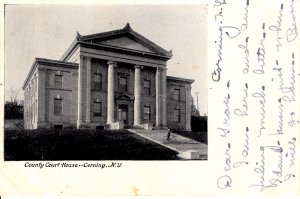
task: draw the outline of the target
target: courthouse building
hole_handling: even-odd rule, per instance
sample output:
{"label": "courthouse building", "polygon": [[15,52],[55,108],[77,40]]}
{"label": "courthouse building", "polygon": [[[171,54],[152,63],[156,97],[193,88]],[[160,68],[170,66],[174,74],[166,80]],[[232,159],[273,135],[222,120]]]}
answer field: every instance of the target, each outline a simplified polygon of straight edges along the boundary
{"label": "courthouse building", "polygon": [[147,128],[165,128],[191,130],[191,85],[194,81],[189,79],[167,76],[167,62],[172,56],[172,52],[165,50],[131,29],[127,23],[123,29],[83,36],[78,33],[74,41],[59,60],[53,60],[41,58],[36,58],[24,83],[23,88],[25,97],[24,108],[24,125],[26,129],[45,128],[109,128],[116,129],[136,126]]}

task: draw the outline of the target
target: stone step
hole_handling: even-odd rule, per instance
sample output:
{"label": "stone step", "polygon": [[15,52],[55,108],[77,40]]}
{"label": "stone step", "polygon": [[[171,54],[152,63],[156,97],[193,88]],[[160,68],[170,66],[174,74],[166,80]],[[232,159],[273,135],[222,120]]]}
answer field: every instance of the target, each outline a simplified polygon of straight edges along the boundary
{"label": "stone step", "polygon": [[[179,135],[175,135],[171,133],[171,137],[170,141],[166,140],[166,137],[168,133],[168,130],[152,130],[132,129],[128,129],[129,131],[154,142],[177,152],[178,152],[178,157],[189,160],[193,159],[194,160],[200,160],[207,159],[207,155],[206,153],[204,154],[202,150],[203,147],[201,147],[202,143],[196,141]],[[176,137],[172,138],[172,135]]]}
{"label": "stone step", "polygon": [[190,150],[186,150],[188,151],[179,152],[178,157],[183,158],[181,159],[194,160],[207,160],[207,155],[204,155],[199,152],[200,151]]}
{"label": "stone step", "polygon": [[142,133],[140,133],[135,129],[127,129],[127,130],[140,136],[156,143],[163,146],[175,151],[178,152],[176,149],[176,148],[168,146],[164,144],[157,139],[153,138]]}

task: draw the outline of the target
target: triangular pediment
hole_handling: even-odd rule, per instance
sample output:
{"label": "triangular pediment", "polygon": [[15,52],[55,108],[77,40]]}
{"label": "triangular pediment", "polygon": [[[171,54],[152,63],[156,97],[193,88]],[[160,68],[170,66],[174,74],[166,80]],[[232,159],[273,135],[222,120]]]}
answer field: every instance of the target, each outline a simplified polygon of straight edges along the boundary
{"label": "triangular pediment", "polygon": [[140,56],[145,56],[154,57],[159,59],[168,60],[172,57],[172,50],[168,51],[159,46],[138,33],[131,29],[131,28],[128,22],[125,27],[121,29],[105,32],[89,35],[80,35],[78,31],[77,36],[71,45],[64,54],[60,60],[65,61],[73,50],[74,50],[76,45],[82,45],[89,46],[93,48],[106,49],[115,52],[127,53],[134,54]]}
{"label": "triangular pediment", "polygon": [[153,53],[156,53],[147,47],[127,37],[120,37],[122,38],[118,38],[110,39],[106,40],[97,42],[97,43],[107,45],[118,47],[125,48],[133,50],[148,52]]}
{"label": "triangular pediment", "polygon": [[133,96],[128,94],[129,93],[122,92],[124,93],[118,93],[116,94],[116,98],[114,99],[119,100],[132,100],[135,98]]}
{"label": "triangular pediment", "polygon": [[172,57],[172,53],[171,51],[167,51],[149,40],[131,29],[129,23],[122,29],[107,32],[99,33],[91,35],[82,36],[78,33],[77,37],[78,41],[102,45],[109,46],[116,48],[125,49],[142,52],[154,54],[167,57],[167,58],[171,58]]}

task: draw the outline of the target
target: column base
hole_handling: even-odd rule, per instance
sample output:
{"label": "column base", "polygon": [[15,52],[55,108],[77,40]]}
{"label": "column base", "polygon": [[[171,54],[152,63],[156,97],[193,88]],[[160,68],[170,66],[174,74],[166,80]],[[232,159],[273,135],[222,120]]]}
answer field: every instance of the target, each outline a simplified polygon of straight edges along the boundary
{"label": "column base", "polygon": [[49,122],[43,121],[38,121],[37,124],[37,129],[46,129],[51,128],[51,124]]}
{"label": "column base", "polygon": [[136,124],[131,127],[134,129],[143,129],[143,125],[136,125]]}
{"label": "column base", "polygon": [[105,125],[105,129],[114,129],[115,130],[124,129],[124,122],[122,121],[117,121],[119,122],[108,123]]}
{"label": "column base", "polygon": [[82,122],[77,121],[77,129],[80,129],[80,127],[82,123]]}
{"label": "column base", "polygon": [[142,129],[149,130],[153,130],[153,127],[151,123],[143,123],[145,124],[133,125],[132,129],[133,128],[134,129]]}
{"label": "column base", "polygon": [[77,121],[77,129],[91,129],[92,128],[90,124],[91,123],[82,123],[84,122],[78,123]]}
{"label": "column base", "polygon": [[190,127],[189,129],[187,126],[186,131],[192,131]]}
{"label": "column base", "polygon": [[133,126],[136,127],[143,127],[143,124],[139,123],[134,123]]}

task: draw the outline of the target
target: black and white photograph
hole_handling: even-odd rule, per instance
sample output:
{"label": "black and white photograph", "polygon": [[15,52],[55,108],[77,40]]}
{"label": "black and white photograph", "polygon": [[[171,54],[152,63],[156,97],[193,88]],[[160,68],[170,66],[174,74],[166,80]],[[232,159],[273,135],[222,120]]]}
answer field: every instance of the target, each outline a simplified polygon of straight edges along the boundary
{"label": "black and white photograph", "polygon": [[300,85],[299,48],[300,0],[217,0],[213,1],[201,0],[59,0],[2,0],[0,10],[2,14],[0,40],[0,88],[2,108],[0,112],[1,135],[0,196],[60,198],[117,196],[134,197],[194,196],[201,197],[272,196],[299,195],[300,183],[299,176]]}
{"label": "black and white photograph", "polygon": [[4,161],[119,160],[185,160],[204,161],[208,160],[208,133],[207,122],[208,118],[207,97],[207,23],[208,8],[206,4],[188,5],[88,5],[6,4],[4,10],[4,54],[5,87],[4,122]]}

